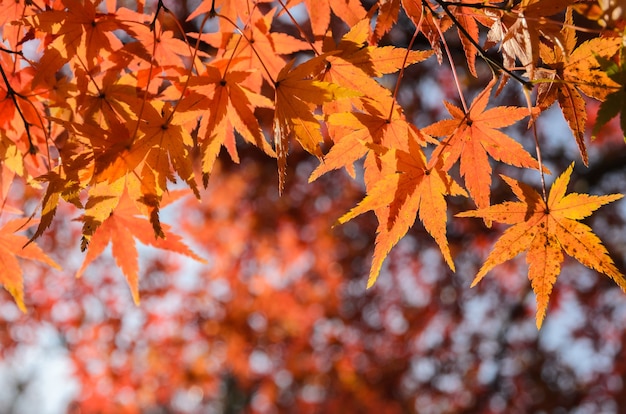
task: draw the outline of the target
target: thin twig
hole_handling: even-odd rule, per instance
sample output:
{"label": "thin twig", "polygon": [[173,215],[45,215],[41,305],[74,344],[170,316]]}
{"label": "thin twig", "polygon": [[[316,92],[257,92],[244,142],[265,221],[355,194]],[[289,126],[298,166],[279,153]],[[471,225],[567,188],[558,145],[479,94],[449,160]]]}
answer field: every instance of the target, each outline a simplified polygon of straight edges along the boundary
{"label": "thin twig", "polygon": [[[235,52],[242,38],[246,40],[251,49],[259,61],[262,67],[268,76],[271,81],[271,83],[275,85],[276,83],[268,68],[267,68],[258,52],[255,48],[253,38],[249,38],[245,35],[244,31],[247,26],[248,28],[249,21],[245,24],[244,29],[240,29],[231,19],[226,16],[217,13],[217,16],[225,20],[231,24],[239,33],[241,37],[238,40],[234,48],[232,54],[231,59],[228,64],[230,65],[235,56]],[[229,68],[227,66],[224,72]]]}
{"label": "thin twig", "polygon": [[[464,97],[455,66],[453,58],[443,33],[441,29],[438,24],[434,24],[439,34],[441,41],[443,44],[446,51],[446,54],[450,63],[450,67],[452,72],[462,105],[463,107],[464,113],[468,114],[468,108]],[[433,15],[434,13],[427,1],[426,4]]]}
{"label": "thin twig", "polygon": [[543,200],[547,203],[547,194],[545,180],[545,174],[543,168],[542,155],[540,147],[537,129],[536,124],[532,111],[532,103],[530,93],[530,89],[526,88],[523,88],[524,95],[526,99],[531,119],[531,123],[533,131],[533,135],[535,143],[535,147],[536,151],[541,183]]}
{"label": "thin twig", "polygon": [[443,9],[444,11],[456,26],[461,33],[477,50],[477,52],[485,62],[498,71],[502,71],[520,83],[526,88],[532,88],[532,83],[529,81],[524,79],[516,73],[505,67],[501,64],[488,57],[483,49],[476,40],[472,37],[448,8],[450,4],[441,0],[435,0]]}
{"label": "thin twig", "polygon": [[30,131],[30,124],[26,119],[17,101],[16,97],[19,97],[23,99],[28,100],[27,98],[19,93],[11,86],[7,76],[1,64],[0,67],[0,73],[6,86],[7,90],[6,95],[11,98],[17,111],[21,118],[23,123],[29,144],[29,153],[33,155],[37,153],[37,149],[33,143],[32,137]]}
{"label": "thin twig", "polygon": [[407,47],[407,51],[404,57],[396,83],[389,113],[388,120],[391,121],[393,113],[394,108],[399,90],[400,84],[406,67],[406,63],[408,59],[409,54],[416,39],[418,34],[420,33],[420,29],[423,18],[423,12],[419,20],[412,38]]}
{"label": "thin twig", "polygon": [[170,12],[168,8],[164,5],[162,0],[158,0],[157,8],[155,14],[154,18],[150,24],[149,27],[150,27],[150,31],[154,31],[156,26],[156,22],[160,11],[162,9],[166,12]]}
{"label": "thin twig", "polygon": [[[200,45],[201,38],[202,37],[198,36],[191,58],[192,59],[192,63],[180,94],[179,103],[183,98],[188,88],[192,73],[193,73],[194,63],[195,62]],[[211,14],[206,14],[202,21],[199,29],[199,33],[202,33],[204,26],[209,19],[212,18]],[[166,121],[167,125],[170,123],[179,105],[175,105]],[[198,72],[197,68],[195,72]]]}
{"label": "thin twig", "polygon": [[283,2],[282,0],[277,0],[296,28],[297,28],[301,35],[309,45],[316,56],[319,56],[319,53],[314,44],[308,39],[299,23],[296,20]]}

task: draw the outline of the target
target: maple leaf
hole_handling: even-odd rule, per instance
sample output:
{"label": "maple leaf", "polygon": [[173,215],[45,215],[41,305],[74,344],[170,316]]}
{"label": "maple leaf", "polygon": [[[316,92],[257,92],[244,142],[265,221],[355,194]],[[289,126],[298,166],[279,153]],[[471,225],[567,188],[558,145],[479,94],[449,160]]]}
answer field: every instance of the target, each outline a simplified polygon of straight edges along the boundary
{"label": "maple leaf", "polygon": [[[303,0],[307,9],[311,25],[312,32],[316,39],[325,35],[329,27],[331,19],[331,12],[345,22],[350,27],[351,27],[366,16],[367,12],[363,7],[360,1],[356,0],[333,1],[331,0]],[[293,2],[289,2],[289,6],[293,6],[299,3],[298,0]]]}
{"label": "maple leaf", "polygon": [[26,313],[26,308],[24,302],[22,270],[16,257],[39,261],[59,270],[62,268],[35,244],[29,244],[28,238],[25,236],[14,234],[18,231],[24,228],[37,223],[38,221],[25,218],[8,221],[0,230],[0,264],[0,282],[4,287],[13,297],[20,310]]}
{"label": "maple leaf", "polygon": [[418,29],[428,40],[432,48],[436,54],[439,62],[442,63],[441,36],[452,26],[452,22],[448,15],[439,16],[435,16],[431,7],[424,7],[424,0],[401,0],[402,6],[408,17]]}
{"label": "maple leaf", "polygon": [[478,51],[475,45],[479,43],[479,29],[478,22],[488,27],[493,21],[485,15],[480,9],[475,9],[471,7],[464,7],[462,3],[470,3],[470,6],[476,5],[472,0],[462,0],[458,6],[443,6],[451,13],[455,16],[459,36],[466,58],[467,65],[470,72],[474,77],[478,77],[475,66],[476,62],[476,56]]}
{"label": "maple leaf", "polygon": [[221,42],[216,42],[211,33],[202,33],[199,37],[207,43],[224,51],[225,55],[227,51],[232,53],[229,57],[239,62],[238,69],[258,71],[268,83],[273,84],[278,74],[285,65],[285,59],[282,55],[289,55],[299,51],[309,49],[311,44],[287,34],[270,30],[276,12],[274,8],[264,16],[258,8],[254,8],[249,19],[250,23],[242,30],[242,34],[231,33],[225,42],[222,38],[225,33],[220,33]]}
{"label": "maple leaf", "polygon": [[205,113],[200,122],[198,134],[202,157],[202,170],[205,177],[210,174],[214,163],[222,146],[226,148],[232,160],[238,163],[239,159],[235,142],[235,131],[239,133],[246,141],[255,145],[271,156],[275,156],[274,152],[269,144],[265,139],[258,121],[254,113],[254,108],[265,107],[273,107],[273,103],[267,98],[246,87],[245,82],[252,73],[248,71],[228,71],[224,74],[219,68],[212,66],[207,66],[204,75],[190,78],[189,88],[204,97],[196,106],[208,108],[208,114]]}
{"label": "maple leaf", "polygon": [[374,284],[378,276],[384,260],[391,250],[413,225],[418,216],[424,227],[437,243],[447,264],[454,271],[454,265],[448,245],[446,236],[447,208],[444,195],[466,195],[465,191],[444,171],[439,168],[429,168],[426,163],[426,158],[418,143],[411,138],[408,143],[408,152],[392,149],[380,157],[382,166],[380,174],[381,178],[375,183],[368,186],[366,197],[355,207],[339,219],[339,223],[344,223],[357,216],[370,210],[375,210],[379,222],[372,265],[367,284],[368,288]]}
{"label": "maple leaf", "polygon": [[545,317],[551,291],[559,273],[563,257],[562,250],[585,266],[609,276],[619,285],[622,290],[626,291],[626,280],[615,266],[606,249],[589,227],[578,221],[589,216],[603,205],[622,198],[622,194],[596,196],[574,193],[565,194],[574,166],[573,162],[564,173],[555,180],[550,190],[547,201],[530,186],[508,177],[502,176],[518,198],[520,202],[506,202],[485,208],[459,213],[456,217],[477,217],[513,225],[502,234],[472,283],[473,287],[495,266],[513,258],[523,251],[527,251],[526,260],[529,266],[528,276],[537,298],[537,307],[536,322],[539,330]]}
{"label": "maple leaf", "polygon": [[129,27],[129,32],[134,35],[138,42],[152,58],[153,63],[161,67],[175,66],[186,67],[184,58],[189,58],[194,54],[188,43],[174,37],[174,33],[170,30],[163,30],[160,22],[156,19],[154,27],[148,25],[140,24],[133,25]]}
{"label": "maple leaf", "polygon": [[[142,170],[143,197],[145,204],[158,210],[158,204],[163,193],[167,188],[167,179],[174,180],[170,171],[170,163],[179,176],[184,180],[199,199],[199,194],[194,175],[190,154],[190,149],[194,144],[188,131],[180,125],[173,124],[166,104],[165,110],[162,114],[151,119],[147,118],[148,122],[142,129],[145,134],[146,141],[138,143],[138,147],[150,148],[147,152]],[[159,234],[159,222],[152,221],[155,228],[155,234]]]}
{"label": "maple leaf", "polygon": [[[77,183],[89,184],[87,201],[83,218],[83,238],[81,248],[85,250],[93,234],[116,206],[124,188],[129,185],[124,180],[131,173],[136,174],[141,184],[140,188],[133,187],[132,194],[144,203],[147,210],[143,212],[149,216],[153,225],[155,235],[159,236],[163,235],[158,216],[160,199],[167,187],[167,179],[174,180],[171,167],[198,194],[197,186],[194,178],[189,151],[193,143],[188,131],[183,125],[189,121],[189,117],[198,117],[195,112],[181,110],[175,113],[169,104],[158,101],[144,107],[144,119],[139,121],[139,132],[137,138],[132,139],[128,129],[137,126],[137,120],[123,124],[114,116],[109,118],[109,129],[105,130],[91,123],[82,124],[55,119],[59,124],[63,125],[75,140],[82,143],[90,150],[61,172],[51,174],[43,179],[51,182],[44,200],[45,218],[37,231],[38,236],[52,219],[60,194],[66,193],[80,187]],[[63,182],[58,180],[60,173],[69,181],[65,187]],[[178,104],[185,109],[188,105],[184,97]],[[71,159],[71,155],[63,159]]]}
{"label": "maple leaf", "polygon": [[599,55],[596,56],[597,60],[605,71],[609,78],[621,86],[619,89],[609,94],[601,104],[597,116],[596,123],[593,128],[591,137],[595,137],[603,125],[607,124],[612,118],[620,114],[620,124],[625,142],[626,140],[626,54],[623,48],[620,54],[619,65],[615,62],[605,59]]}
{"label": "maple leaf", "polygon": [[[100,256],[110,242],[112,246],[112,254],[125,276],[133,297],[134,303],[138,306],[140,301],[139,294],[138,253],[136,248],[134,238],[138,239],[141,243],[185,255],[202,263],[206,263],[206,261],[191,251],[182,241],[181,237],[169,232],[169,226],[162,224],[164,238],[153,238],[151,223],[143,217],[137,217],[141,212],[126,191],[120,197],[119,202],[93,234],[89,244],[89,248],[82,265],[77,272],[76,277],[81,277],[90,263]],[[162,207],[186,195],[188,191],[183,190],[170,192],[168,198],[162,202]]]}
{"label": "maple leaf", "polygon": [[[353,163],[366,155],[373,147],[380,148],[394,148],[409,151],[408,143],[412,140],[424,145],[428,142],[433,143],[432,138],[426,136],[412,124],[407,121],[398,105],[394,111],[390,120],[388,113],[384,113],[382,108],[374,102],[367,100],[364,108],[368,111],[363,113],[355,112],[333,113],[327,117],[327,125],[335,143],[324,157],[322,163],[310,174],[309,183],[328,172],[336,169],[345,168],[351,177],[355,176]],[[339,127],[340,133],[336,132]]]}
{"label": "maple leaf", "polygon": [[114,182],[123,177],[129,172],[128,166],[129,162],[125,158],[132,143],[126,123],[125,125],[115,115],[107,118],[108,128],[104,128],[93,121],[81,122],[72,122],[57,118],[51,118],[54,123],[61,126],[67,133],[69,137],[60,150],[62,157],[64,179],[81,183],[81,187],[85,187],[90,183],[94,184],[105,181]]}
{"label": "maple leaf", "polygon": [[197,117],[196,113],[192,111],[184,112],[174,110],[170,104],[159,101],[154,101],[144,107],[144,116],[139,125],[140,134],[118,157],[118,165],[125,165],[123,172],[131,172],[138,168],[142,169],[140,175],[142,187],[140,199],[149,208],[151,220],[153,224],[155,235],[162,235],[158,218],[159,202],[167,187],[167,179],[174,181],[172,169],[187,183],[197,197],[200,197],[194,175],[190,151],[194,144],[190,132],[183,126],[189,121],[189,117]]}
{"label": "maple leaf", "polygon": [[[551,49],[542,44],[540,51],[542,60],[548,68],[539,68],[536,74],[540,81],[537,93],[537,105],[543,111],[557,101],[568,124],[576,140],[584,164],[588,166],[588,155],[584,139],[587,116],[585,101],[580,92],[597,99],[604,100],[606,95],[615,85],[608,76],[604,73],[596,62],[595,56],[612,57],[620,47],[621,43],[620,38],[596,38],[588,41],[575,48],[576,42],[575,32],[572,25],[571,11],[566,14],[565,24],[562,30],[563,43],[555,44]],[[545,82],[546,78],[555,82]]]}
{"label": "maple leaf", "polygon": [[399,0],[382,0],[377,2],[374,7],[378,7],[378,14],[373,34],[371,38],[371,43],[378,43],[383,36],[390,31],[394,24],[397,22],[400,9],[401,1]]}
{"label": "maple leaf", "polygon": [[25,23],[42,32],[52,35],[53,39],[46,49],[38,64],[40,69],[33,83],[37,84],[44,76],[51,77],[67,62],[77,57],[91,68],[104,51],[112,51],[122,47],[122,43],[112,32],[116,30],[125,28],[124,23],[117,20],[114,14],[105,14],[97,12],[95,5],[92,1],[71,0],[61,0],[65,10],[49,10],[24,18]]}
{"label": "maple leaf", "polygon": [[290,137],[294,137],[306,151],[321,158],[322,154],[319,144],[324,140],[320,130],[320,123],[313,112],[316,106],[342,98],[361,96],[359,92],[344,88],[336,84],[310,79],[311,73],[318,73],[318,68],[323,66],[325,56],[318,56],[293,69],[293,60],[283,68],[278,75],[275,84],[275,114],[273,123],[274,129],[274,139],[278,163],[279,175],[279,188],[282,192],[286,171],[286,160]]}
{"label": "maple leaf", "polygon": [[36,179],[39,181],[48,182],[48,186],[42,201],[42,205],[41,218],[37,229],[31,238],[29,242],[30,243],[42,235],[45,230],[50,226],[55,215],[60,199],[64,199],[80,209],[83,207],[79,197],[79,192],[86,184],[84,171],[89,169],[88,167],[91,163],[91,154],[87,152],[81,152],[78,144],[72,141],[68,141],[60,152],[62,156],[62,163],[58,165],[52,170]]}
{"label": "maple leaf", "polygon": [[[374,79],[399,71],[403,65],[408,66],[426,59],[432,55],[433,51],[417,51],[389,46],[380,47],[367,44],[371,33],[371,28],[369,19],[364,19],[352,26],[349,32],[345,34],[337,45],[329,36],[325,38],[324,47],[326,65],[324,69],[322,80],[338,84],[349,89],[361,92],[369,101],[378,100],[381,106],[385,105],[392,106],[391,92],[382,86]],[[334,113],[350,111],[353,104],[356,109],[362,109],[362,105],[355,99],[332,102],[324,106],[325,113]]]}
{"label": "maple leaf", "polygon": [[326,61],[322,79],[361,93],[356,99],[346,99],[324,103],[323,112],[327,115],[326,124],[329,134],[334,144],[318,168],[312,174],[309,181],[313,181],[321,175],[331,170],[345,167],[354,178],[353,162],[364,156],[368,150],[366,144],[371,143],[388,147],[396,146],[401,149],[408,150],[407,138],[410,134],[417,142],[424,143],[428,140],[415,126],[406,121],[401,108],[391,95],[390,91],[379,84],[374,78],[398,71],[403,64],[408,65],[422,61],[432,55],[432,51],[411,51],[390,46],[383,47],[367,46],[367,40],[371,34],[371,28],[367,19],[355,24],[337,45],[329,45],[330,39],[325,43]]}
{"label": "maple leaf", "polygon": [[[118,71],[111,70],[94,76],[77,76],[77,82],[78,90],[82,92],[75,98],[76,105],[86,122],[94,122],[103,128],[110,127],[116,123],[135,119],[137,115],[134,111],[141,106],[141,100],[137,95],[136,86],[131,82],[135,79],[130,75],[120,76]],[[84,70],[77,70],[78,73]]]}
{"label": "maple leaf", "polygon": [[488,155],[494,159],[514,166],[538,169],[538,162],[516,141],[497,129],[508,126],[529,115],[529,109],[521,107],[498,107],[486,109],[489,97],[495,82],[495,78],[474,100],[467,114],[461,109],[446,102],[446,107],[454,118],[437,122],[422,129],[423,133],[436,136],[447,136],[434,151],[433,158],[441,158],[443,162],[443,167],[447,172],[460,158],[460,172],[464,178],[466,187],[479,208],[487,207],[490,203],[491,174],[492,169],[489,163]]}
{"label": "maple leaf", "polygon": [[516,8],[502,15],[494,16],[494,21],[488,34],[488,45],[497,43],[501,43],[504,67],[515,70],[515,62],[518,58],[531,80],[534,76],[534,70],[539,59],[540,41],[541,37],[547,38],[557,44],[561,44],[561,33],[555,29],[560,26],[553,23],[547,16],[552,16],[565,10],[567,6],[571,5],[572,0],[531,0],[521,2]]}

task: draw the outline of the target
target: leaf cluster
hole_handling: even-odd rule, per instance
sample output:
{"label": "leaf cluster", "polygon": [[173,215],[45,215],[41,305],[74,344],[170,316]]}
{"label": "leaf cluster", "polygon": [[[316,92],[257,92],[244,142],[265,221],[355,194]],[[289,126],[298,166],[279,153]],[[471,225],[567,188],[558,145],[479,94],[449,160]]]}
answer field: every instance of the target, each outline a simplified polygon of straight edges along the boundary
{"label": "leaf cluster", "polygon": [[[545,110],[557,102],[572,132],[584,165],[589,163],[586,144],[587,98],[603,102],[595,130],[623,110],[623,23],[607,9],[599,17],[573,0],[525,0],[520,2],[419,0],[380,0],[367,11],[359,1],[297,1],[205,0],[182,22],[159,0],[151,10],[138,0],[134,11],[111,0],[22,0],[2,6],[4,48],[0,49],[2,104],[0,123],[3,198],[14,179],[22,179],[35,189],[44,184],[39,225],[30,241],[37,239],[51,225],[61,200],[77,207],[82,225],[82,250],[89,250],[79,274],[112,242],[114,255],[128,280],[135,302],[139,303],[137,254],[133,239],[201,260],[160,222],[160,208],[180,195],[178,181],[203,202],[203,192],[223,147],[234,162],[239,162],[238,141],[249,143],[277,161],[279,193],[286,185],[289,153],[298,147],[320,160],[309,180],[342,168],[356,179],[355,162],[364,162],[365,199],[339,219],[340,224],[370,210],[376,214],[378,228],[368,286],[375,284],[388,253],[417,221],[432,235],[450,269],[455,269],[446,234],[449,196],[468,196],[478,209],[458,216],[482,218],[489,227],[493,221],[514,225],[503,233],[476,279],[498,264],[528,249],[529,277],[539,303],[537,322],[541,326],[551,290],[563,262],[562,249],[585,265],[610,276],[624,289],[626,283],[601,243],[588,227],[578,222],[601,206],[622,196],[565,195],[571,167],[555,181],[548,197],[543,175],[550,172],[541,162],[542,137],[535,128]],[[459,106],[445,101],[450,117],[418,128],[405,114],[397,99],[405,68],[434,57],[443,70],[450,70],[457,87]],[[540,193],[514,178],[504,178],[520,201],[491,205],[492,168],[499,163],[538,171],[542,185]],[[463,50],[465,72],[485,86],[468,106],[450,47],[451,39],[458,39]],[[415,26],[414,37],[406,49],[384,43],[403,12]],[[517,82],[527,106],[495,106],[492,102],[507,82]],[[586,41],[579,41],[573,11],[603,22],[603,28]],[[528,119],[528,141],[508,136],[502,129]],[[5,277],[0,280],[23,308],[19,282]],[[302,3],[309,22],[303,26],[291,11]],[[395,73],[395,88],[386,88],[382,80]],[[27,45],[38,46],[37,58],[26,57]],[[429,49],[415,50],[415,41],[424,38]],[[331,23],[331,13],[346,24],[347,30]],[[46,256],[25,255],[52,264]],[[524,148],[535,146],[535,158]],[[280,30],[286,20],[291,31]]]}

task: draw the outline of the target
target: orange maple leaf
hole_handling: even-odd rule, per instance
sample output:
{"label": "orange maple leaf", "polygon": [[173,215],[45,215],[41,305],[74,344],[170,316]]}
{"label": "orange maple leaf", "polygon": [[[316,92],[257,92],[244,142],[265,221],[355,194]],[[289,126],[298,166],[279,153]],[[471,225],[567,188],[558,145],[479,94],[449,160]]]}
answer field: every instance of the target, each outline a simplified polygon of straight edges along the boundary
{"label": "orange maple leaf", "polygon": [[318,56],[293,69],[293,61],[286,65],[278,74],[275,84],[275,114],[273,122],[274,130],[274,137],[279,173],[279,188],[282,192],[286,171],[286,160],[290,137],[295,138],[305,150],[321,159],[322,153],[319,145],[323,140],[320,122],[316,117],[314,111],[317,106],[342,98],[361,96],[359,92],[344,88],[336,84],[310,79],[312,73],[318,72],[318,68],[323,67],[324,56]]}
{"label": "orange maple leaf", "polygon": [[446,32],[452,25],[451,19],[445,14],[441,15],[434,13],[429,4],[426,8],[423,0],[401,0],[402,7],[406,13],[407,16],[428,40],[432,48],[435,52],[439,63],[442,63],[442,34]]}
{"label": "orange maple leaf", "polygon": [[[474,2],[471,0],[461,0],[457,6],[445,6],[455,16],[459,37],[465,53],[468,69],[474,77],[478,77],[475,66],[476,64],[476,56],[478,51],[475,45],[479,42],[479,29],[478,22],[488,27],[492,22],[491,18],[486,15],[483,10],[473,8]],[[470,7],[464,7],[462,3],[470,3]]]}
{"label": "orange maple leaf", "polygon": [[[190,117],[197,117],[196,111],[176,111],[168,102],[154,101],[144,107],[143,118],[139,122],[139,133],[136,139],[122,151],[114,165],[125,173],[141,169],[140,173],[142,188],[138,197],[148,207],[151,220],[156,235],[162,235],[158,217],[159,204],[163,194],[167,189],[167,180],[174,181],[173,169],[188,185],[199,199],[199,194],[194,174],[190,152],[194,143],[189,131],[185,126]],[[185,101],[181,100],[179,106]]]}
{"label": "orange maple leaf", "polygon": [[539,84],[536,101],[541,110],[548,109],[556,100],[576,140],[584,164],[588,166],[588,156],[584,138],[587,118],[586,103],[580,92],[586,95],[603,101],[610,92],[618,88],[617,84],[610,79],[597,62],[596,55],[609,59],[615,55],[621,46],[621,38],[595,38],[587,41],[575,48],[577,40],[572,24],[571,12],[568,12],[562,32],[564,42],[549,48],[542,44],[540,49],[542,61],[548,68],[537,69],[536,76],[543,79],[536,80]]}
{"label": "orange maple leaf", "polygon": [[459,213],[457,217],[477,217],[513,225],[502,234],[472,283],[473,287],[494,267],[516,256],[523,251],[527,251],[526,260],[529,266],[528,276],[537,298],[537,309],[536,320],[538,329],[542,325],[553,286],[559,273],[563,257],[562,250],[585,266],[609,276],[619,285],[622,290],[626,291],[626,280],[615,266],[606,249],[589,227],[577,221],[590,215],[601,206],[622,198],[622,194],[595,196],[575,193],[565,194],[573,168],[573,162],[564,173],[553,182],[547,201],[530,186],[508,177],[502,176],[518,198],[520,202],[506,202],[481,209]]}
{"label": "orange maple leaf", "polygon": [[131,75],[120,76],[118,71],[111,70],[106,72],[88,77],[84,75],[77,77],[77,85],[81,93],[76,96],[75,103],[77,109],[82,114],[83,122],[95,124],[104,128],[112,128],[113,124],[137,118],[135,110],[141,106],[141,100],[137,94],[136,86],[130,82]]}
{"label": "orange maple leaf", "polygon": [[[337,45],[329,35],[325,39],[323,51],[325,52],[327,63],[323,73],[323,80],[329,82],[336,83],[344,87],[360,92],[370,100],[378,100],[380,104],[389,107],[393,104],[390,90],[382,86],[375,78],[380,78],[384,75],[397,72],[404,64],[405,67],[429,58],[434,53],[430,51],[423,51],[409,50],[392,46],[386,46],[380,47],[368,44],[368,40],[371,36],[371,28],[369,19],[364,19],[352,26],[349,32],[345,34]],[[325,113],[336,113],[350,111],[353,105],[358,109],[363,109],[357,100],[345,100],[340,103],[333,102],[325,106]]]}
{"label": "orange maple leaf", "polygon": [[[331,10],[338,17],[351,27],[366,16],[367,12],[363,7],[360,1],[356,0],[335,1],[327,0],[304,0],[309,16],[311,27],[313,34],[316,38],[321,38],[327,31],[329,27],[331,19]],[[298,1],[293,1],[288,5],[292,6],[298,3]]]}
{"label": "orange maple leaf", "polygon": [[25,236],[14,234],[18,231],[24,228],[37,223],[37,221],[25,218],[8,221],[0,230],[0,265],[0,282],[4,287],[13,297],[18,307],[24,312],[26,312],[26,308],[24,304],[23,283],[22,272],[17,257],[40,261],[60,271],[61,267],[48,256],[35,244],[30,244],[28,238]]}
{"label": "orange maple leaf", "polygon": [[69,61],[78,58],[91,69],[104,52],[116,50],[122,47],[122,42],[114,35],[113,31],[126,28],[124,22],[117,20],[115,14],[106,14],[98,12],[95,5],[92,1],[70,0],[61,0],[65,10],[47,10],[24,19],[25,23],[48,35],[53,39],[47,46],[38,64],[39,68],[34,84],[45,77],[53,78],[56,71]]}
{"label": "orange maple leaf", "polygon": [[[309,182],[313,181],[328,172],[336,169],[345,168],[351,177],[355,177],[354,162],[363,157],[371,150],[373,145],[377,147],[394,148],[409,151],[408,144],[411,139],[423,145],[433,139],[424,135],[412,124],[407,121],[400,107],[396,106],[390,119],[388,113],[382,113],[383,108],[377,107],[374,102],[364,100],[367,113],[352,112],[334,113],[328,116],[327,121],[328,128],[332,135],[335,142],[320,164],[311,174]],[[339,129],[340,133],[335,131]]]}
{"label": "orange maple leaf", "polygon": [[409,152],[391,149],[379,158],[382,164],[381,178],[368,189],[366,197],[355,207],[339,219],[339,223],[344,223],[369,210],[375,210],[379,222],[373,260],[367,285],[369,289],[374,284],[378,276],[384,260],[391,250],[413,225],[417,215],[429,234],[435,239],[448,265],[454,270],[454,266],[446,238],[447,208],[444,195],[465,195],[465,191],[444,171],[438,168],[427,168],[426,158],[418,143],[411,139],[408,144]]}
{"label": "orange maple leaf", "polygon": [[241,33],[226,34],[226,30],[218,35],[220,40],[216,42],[215,33],[202,33],[199,37],[207,43],[224,51],[224,55],[239,62],[238,69],[257,71],[268,83],[272,84],[285,64],[285,59],[282,55],[289,55],[302,50],[310,49],[310,44],[287,34],[270,30],[276,13],[276,9],[271,10],[264,16],[257,6],[251,12],[248,23]]}
{"label": "orange maple leaf", "polygon": [[184,114],[180,111],[175,112],[169,103],[153,102],[152,105],[147,105],[144,109],[144,118],[146,122],[140,124],[140,130],[144,135],[134,142],[131,151],[136,148],[139,154],[145,153],[145,166],[150,168],[156,176],[156,187],[155,194],[160,195],[166,188],[166,177],[170,175],[170,163],[179,176],[185,181],[198,197],[198,193],[190,157],[190,149],[194,144],[190,133],[184,126],[187,120]]}
{"label": "orange maple leaf", "polygon": [[205,179],[210,174],[216,159],[222,146],[226,148],[232,160],[238,164],[239,158],[235,141],[235,131],[239,133],[246,141],[255,145],[271,156],[275,156],[274,152],[264,137],[257,118],[254,113],[255,108],[263,107],[268,108],[273,106],[272,101],[246,87],[245,82],[251,74],[249,71],[228,71],[224,73],[218,68],[214,66],[206,66],[206,73],[201,76],[190,78],[189,88],[205,97],[198,103],[198,107],[206,107],[209,111],[201,118],[198,133],[198,139],[202,156],[202,169]]}
{"label": "orange maple leaf", "polygon": [[538,162],[516,141],[497,129],[508,126],[529,115],[529,109],[521,107],[498,107],[485,110],[492,89],[495,83],[495,78],[474,100],[467,114],[461,109],[446,102],[446,107],[454,118],[449,120],[443,120],[421,129],[424,133],[437,136],[447,136],[434,151],[433,159],[441,158],[443,162],[443,167],[447,172],[460,158],[460,173],[464,178],[466,187],[479,208],[487,207],[490,203],[491,174],[492,170],[488,159],[488,155],[497,160],[514,166],[538,169]]}
{"label": "orange maple leaf", "polygon": [[152,59],[152,62],[162,68],[172,67],[170,66],[186,67],[185,58],[189,58],[193,55],[193,51],[188,43],[174,37],[174,33],[170,30],[163,30],[161,23],[157,19],[154,26],[139,24],[129,26],[129,30],[139,42],[137,43],[142,46]]}
{"label": "orange maple leaf", "polygon": [[[76,277],[81,277],[88,265],[101,255],[108,244],[112,243],[112,254],[125,276],[131,291],[134,302],[138,305],[140,301],[139,296],[138,252],[135,246],[135,238],[144,244],[185,255],[202,263],[206,263],[206,261],[191,251],[182,241],[181,237],[169,232],[169,226],[162,224],[164,238],[155,238],[151,224],[147,219],[138,216],[141,212],[125,190],[114,209],[95,231],[91,238],[88,251]],[[164,206],[188,194],[186,190],[168,192],[168,198],[161,204]]]}
{"label": "orange maple leaf", "polygon": [[[398,19],[401,0],[388,0],[383,2],[377,2],[373,7],[378,7],[378,12],[374,29],[374,33],[371,37],[371,41],[373,44],[378,43],[383,36],[389,32]],[[370,13],[374,10],[372,9]]]}

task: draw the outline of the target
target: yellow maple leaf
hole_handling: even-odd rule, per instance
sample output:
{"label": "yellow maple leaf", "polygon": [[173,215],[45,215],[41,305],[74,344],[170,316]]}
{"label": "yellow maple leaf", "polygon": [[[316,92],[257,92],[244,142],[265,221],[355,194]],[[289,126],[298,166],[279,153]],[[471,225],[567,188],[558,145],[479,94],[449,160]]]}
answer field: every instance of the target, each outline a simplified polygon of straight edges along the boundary
{"label": "yellow maple leaf", "polygon": [[275,114],[273,123],[274,129],[274,139],[279,171],[279,190],[283,189],[286,172],[286,160],[290,138],[295,138],[305,150],[321,159],[323,155],[318,143],[323,142],[320,122],[313,111],[319,105],[339,99],[360,96],[359,92],[348,89],[332,83],[311,79],[311,73],[319,73],[319,68],[324,66],[324,56],[319,56],[293,68],[293,61],[286,65],[280,72],[275,83]]}
{"label": "yellow maple leaf", "polygon": [[563,250],[584,265],[609,276],[619,285],[622,290],[626,292],[626,280],[617,268],[599,239],[588,226],[577,221],[589,216],[601,206],[622,198],[623,194],[615,194],[600,196],[574,193],[566,194],[566,188],[569,182],[573,168],[573,162],[564,173],[556,179],[551,188],[547,202],[539,193],[529,186],[511,178],[502,176],[518,198],[520,202],[506,202],[485,208],[459,213],[457,217],[477,217],[514,225],[505,231],[497,242],[473,281],[472,286],[476,285],[492,268],[516,256],[523,251],[527,251],[526,260],[529,266],[529,279],[537,298],[537,308],[536,321],[539,329],[545,317],[550,295],[563,261]]}
{"label": "yellow maple leaf", "polygon": [[540,50],[542,62],[549,68],[543,68],[537,71],[538,78],[537,104],[542,111],[549,107],[557,101],[577,143],[584,164],[588,166],[588,155],[585,140],[585,133],[587,118],[586,103],[581,93],[604,102],[609,93],[617,89],[617,85],[601,67],[596,57],[600,56],[609,59],[615,55],[621,46],[621,38],[595,38],[587,41],[576,47],[577,40],[576,33],[572,26],[572,15],[568,12],[562,32],[564,42],[550,47],[542,44]]}

